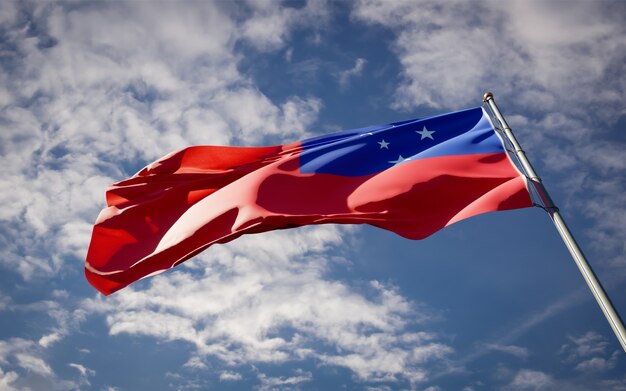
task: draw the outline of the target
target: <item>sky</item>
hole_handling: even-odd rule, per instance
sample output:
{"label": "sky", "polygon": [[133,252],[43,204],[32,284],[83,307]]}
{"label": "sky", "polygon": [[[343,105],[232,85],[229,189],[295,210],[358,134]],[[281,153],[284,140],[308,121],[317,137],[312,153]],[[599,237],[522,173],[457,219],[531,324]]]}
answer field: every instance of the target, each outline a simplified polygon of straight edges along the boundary
{"label": "sky", "polygon": [[113,2],[0,2],[0,218],[0,390],[467,390],[626,390],[626,357],[545,212],[537,208],[486,214],[460,222],[418,242],[369,226],[323,225],[245,236],[225,245],[216,245],[181,266],[104,297],[88,284],[82,272],[93,223],[104,205],[104,189],[166,154],[190,145],[277,145],[340,130],[430,116],[481,105],[484,91],[491,91],[620,313],[626,314],[626,25],[626,3],[619,1],[421,1],[256,1],[226,2],[117,1]]}

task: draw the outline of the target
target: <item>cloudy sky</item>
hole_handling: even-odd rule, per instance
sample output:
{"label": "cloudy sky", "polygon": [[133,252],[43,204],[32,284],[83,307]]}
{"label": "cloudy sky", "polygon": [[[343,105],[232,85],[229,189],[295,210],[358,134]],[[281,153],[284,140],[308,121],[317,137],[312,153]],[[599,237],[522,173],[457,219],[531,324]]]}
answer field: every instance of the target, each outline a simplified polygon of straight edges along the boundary
{"label": "cloudy sky", "polygon": [[0,2],[0,390],[246,390],[250,389],[489,390],[626,389],[626,357],[545,213],[538,208],[489,214],[458,223],[423,241],[411,241],[372,227],[323,225],[243,237],[227,245],[216,245],[176,269],[142,281],[106,298],[84,280],[83,266],[93,222],[104,203],[105,186],[130,176],[158,157],[189,145],[268,145],[286,143],[329,132],[438,114],[481,105],[483,92],[491,90],[570,225],[620,313],[626,314],[626,92],[626,2],[558,2],[366,1],[345,2],[75,2]]}

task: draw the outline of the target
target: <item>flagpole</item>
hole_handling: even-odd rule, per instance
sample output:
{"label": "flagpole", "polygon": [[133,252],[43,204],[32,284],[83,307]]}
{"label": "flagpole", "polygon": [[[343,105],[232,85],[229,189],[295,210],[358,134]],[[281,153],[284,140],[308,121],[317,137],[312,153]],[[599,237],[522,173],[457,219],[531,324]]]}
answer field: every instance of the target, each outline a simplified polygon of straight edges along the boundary
{"label": "flagpole", "polygon": [[520,145],[497,106],[491,92],[484,93],[484,102],[487,103],[498,120],[502,125],[504,133],[513,146],[514,151],[533,187],[537,192],[543,203],[544,207],[552,221],[593,294],[615,334],[625,352],[626,352],[626,331],[623,322],[589,264],[586,258],[559,212],[559,210],[552,201],[545,187],[530,163]]}

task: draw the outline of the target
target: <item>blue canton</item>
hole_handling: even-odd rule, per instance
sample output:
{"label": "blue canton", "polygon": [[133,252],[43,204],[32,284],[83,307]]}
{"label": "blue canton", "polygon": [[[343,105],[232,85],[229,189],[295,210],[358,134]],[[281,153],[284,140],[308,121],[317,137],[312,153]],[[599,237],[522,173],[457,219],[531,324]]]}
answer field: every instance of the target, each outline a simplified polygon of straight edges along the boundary
{"label": "blue canton", "polygon": [[503,145],[482,108],[478,107],[431,118],[411,120],[344,131],[302,141],[303,151],[300,156],[300,169],[302,173],[319,173],[349,176],[361,176],[374,174],[406,162],[431,157],[453,155],[495,153],[504,151]]}

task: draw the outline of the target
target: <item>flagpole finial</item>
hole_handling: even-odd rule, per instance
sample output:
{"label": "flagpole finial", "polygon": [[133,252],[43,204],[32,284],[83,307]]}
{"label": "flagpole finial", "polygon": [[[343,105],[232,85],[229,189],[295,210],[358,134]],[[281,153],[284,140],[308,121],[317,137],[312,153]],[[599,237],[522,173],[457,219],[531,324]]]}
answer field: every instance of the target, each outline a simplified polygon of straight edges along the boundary
{"label": "flagpole finial", "polygon": [[485,93],[483,98],[484,102],[490,101],[488,100],[493,99],[493,93],[489,91],[485,92]]}

